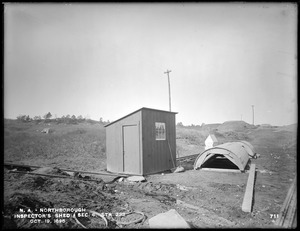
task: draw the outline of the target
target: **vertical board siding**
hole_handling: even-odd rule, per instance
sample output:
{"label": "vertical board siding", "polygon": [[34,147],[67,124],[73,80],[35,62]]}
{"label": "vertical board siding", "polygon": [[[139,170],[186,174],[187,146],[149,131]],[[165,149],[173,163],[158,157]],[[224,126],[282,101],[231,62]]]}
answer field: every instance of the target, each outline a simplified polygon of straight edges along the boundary
{"label": "vertical board siding", "polygon": [[[143,160],[144,174],[154,173],[170,169],[174,167],[172,160],[172,157],[175,163],[176,155],[176,142],[175,119],[175,114],[173,113],[164,112],[148,110],[142,110],[143,134]],[[155,140],[155,122],[160,122],[165,123],[166,127],[166,140]],[[171,157],[168,141],[169,141],[170,146],[172,153]]]}
{"label": "vertical board siding", "polygon": [[[123,171],[123,126],[126,125],[131,125],[135,124],[139,126],[139,131],[141,134],[141,130],[139,125],[141,120],[141,112],[138,112],[117,122],[107,127],[106,128],[107,135],[106,139],[107,157],[107,171],[122,173]],[[141,142],[140,142],[134,145],[141,146]],[[139,147],[140,149],[140,158],[141,156],[141,147]],[[135,173],[137,174],[141,174],[141,172],[139,173]]]}
{"label": "vertical board siding", "polygon": [[[130,144],[133,145],[137,145],[139,148],[139,155],[131,158],[139,158],[139,171],[133,170],[136,175],[145,175],[159,172],[171,169],[171,168],[176,167],[176,136],[175,113],[171,113],[166,111],[161,111],[153,109],[142,108],[142,109],[135,112],[114,122],[106,127],[106,142],[107,164],[107,170],[112,172],[127,173],[123,171],[123,126],[127,125],[138,125],[139,135],[138,133],[139,140]],[[166,129],[166,140],[156,140],[155,122],[165,123]],[[175,162],[175,166],[173,165],[173,161]],[[170,145],[169,149],[168,141]],[[169,152],[171,147],[171,153]]]}

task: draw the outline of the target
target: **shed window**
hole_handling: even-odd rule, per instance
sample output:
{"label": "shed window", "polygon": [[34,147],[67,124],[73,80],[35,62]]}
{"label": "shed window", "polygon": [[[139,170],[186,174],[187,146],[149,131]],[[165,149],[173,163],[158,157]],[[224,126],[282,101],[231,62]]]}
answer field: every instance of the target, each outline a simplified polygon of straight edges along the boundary
{"label": "shed window", "polygon": [[165,123],[156,122],[155,124],[156,136],[156,140],[166,140],[166,134]]}

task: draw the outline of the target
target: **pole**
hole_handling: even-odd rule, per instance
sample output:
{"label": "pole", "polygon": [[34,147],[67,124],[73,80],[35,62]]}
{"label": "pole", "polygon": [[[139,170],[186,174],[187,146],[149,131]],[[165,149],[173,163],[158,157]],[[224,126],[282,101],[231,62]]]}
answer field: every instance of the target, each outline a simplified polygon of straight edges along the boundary
{"label": "pole", "polygon": [[163,73],[167,74],[168,78],[168,82],[169,96],[169,111],[171,111],[171,98],[170,85],[170,81],[169,74],[171,71],[172,70],[167,70],[167,71]]}
{"label": "pole", "polygon": [[252,123],[254,126],[254,105],[252,105]]}

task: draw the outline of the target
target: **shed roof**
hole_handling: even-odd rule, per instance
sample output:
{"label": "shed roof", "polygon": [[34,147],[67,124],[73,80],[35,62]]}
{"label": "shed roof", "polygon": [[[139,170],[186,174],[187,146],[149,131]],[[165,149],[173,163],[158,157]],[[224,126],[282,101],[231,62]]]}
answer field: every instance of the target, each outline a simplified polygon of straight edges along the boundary
{"label": "shed roof", "polygon": [[194,169],[198,169],[199,168],[208,160],[215,155],[222,155],[232,162],[234,164],[242,171],[244,171],[247,164],[249,160],[249,146],[244,145],[244,143],[240,142],[231,142],[223,144],[222,144],[206,150],[199,155],[196,159],[194,165]]}
{"label": "shed roof", "polygon": [[138,112],[139,111],[144,110],[148,110],[161,112],[174,114],[178,114],[178,112],[173,112],[161,110],[148,108],[144,107],[141,108],[131,113],[116,120],[104,126],[105,127],[107,127],[117,122],[118,121],[119,121]]}

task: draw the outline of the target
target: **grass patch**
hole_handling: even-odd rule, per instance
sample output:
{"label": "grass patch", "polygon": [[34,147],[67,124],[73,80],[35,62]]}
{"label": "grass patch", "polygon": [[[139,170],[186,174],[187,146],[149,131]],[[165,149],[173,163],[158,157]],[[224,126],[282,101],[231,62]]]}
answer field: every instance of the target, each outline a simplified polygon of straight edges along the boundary
{"label": "grass patch", "polygon": [[[96,166],[99,166],[98,160],[102,162],[106,160],[105,153],[105,128],[97,124],[93,125],[89,124],[74,125],[52,124],[47,124],[53,131],[53,133],[46,134],[41,132],[46,126],[32,122],[25,125],[16,121],[13,124],[11,121],[5,125],[4,142],[4,160],[9,161],[20,162],[29,164],[31,162],[40,163],[43,165],[60,164],[66,164],[71,165],[76,163],[76,166],[81,165],[89,166],[95,163]],[[63,167],[72,167],[67,165]]]}

